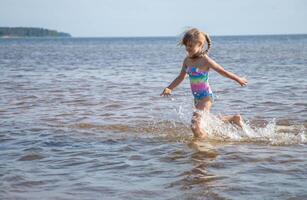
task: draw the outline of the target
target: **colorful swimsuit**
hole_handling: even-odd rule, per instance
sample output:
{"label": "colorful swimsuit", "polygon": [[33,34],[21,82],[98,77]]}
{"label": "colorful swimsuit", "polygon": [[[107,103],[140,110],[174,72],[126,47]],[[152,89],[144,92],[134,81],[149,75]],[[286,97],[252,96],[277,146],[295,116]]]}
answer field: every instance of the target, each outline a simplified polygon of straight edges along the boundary
{"label": "colorful swimsuit", "polygon": [[199,71],[199,69],[195,67],[188,67],[187,66],[186,71],[189,76],[191,88],[192,93],[195,99],[198,100],[202,99],[206,97],[213,97],[213,94],[211,88],[209,84],[209,76],[208,71]]}

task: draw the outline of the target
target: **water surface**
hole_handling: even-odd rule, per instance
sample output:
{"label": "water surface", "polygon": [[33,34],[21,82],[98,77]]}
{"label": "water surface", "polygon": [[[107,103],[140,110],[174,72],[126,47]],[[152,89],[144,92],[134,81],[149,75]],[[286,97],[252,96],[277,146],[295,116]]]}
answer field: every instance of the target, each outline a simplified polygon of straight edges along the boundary
{"label": "water surface", "polygon": [[184,49],[177,46],[178,38],[74,38],[52,39],[0,39],[0,199],[85,199],[303,199],[307,198],[307,163],[306,159],[307,95],[307,35],[284,35],[282,36],[255,36],[213,37],[213,48],[210,56],[227,69],[250,80],[248,86],[243,88],[234,82],[219,75],[215,72],[210,72],[210,82],[216,99],[212,111],[213,115],[226,114],[241,114],[247,122],[247,132],[242,132],[226,125],[219,126],[211,123],[210,141],[194,141],[189,126],[192,113],[192,97],[187,80],[175,90],[171,98],[163,98],[158,95],[178,75],[185,54]]}

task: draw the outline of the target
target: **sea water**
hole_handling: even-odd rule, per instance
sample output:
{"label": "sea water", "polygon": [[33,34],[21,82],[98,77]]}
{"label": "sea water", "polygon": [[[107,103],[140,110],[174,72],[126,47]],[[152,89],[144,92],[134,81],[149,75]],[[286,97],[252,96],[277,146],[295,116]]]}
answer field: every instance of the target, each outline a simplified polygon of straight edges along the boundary
{"label": "sea water", "polygon": [[[210,72],[210,82],[215,98],[211,114],[203,117],[203,127],[209,134],[209,139],[204,141],[193,139],[190,125],[193,109],[193,101],[187,79],[175,90],[170,98],[159,97],[163,89],[179,74],[185,54],[184,48],[177,46],[178,37],[145,38],[60,38],[0,39],[0,199],[92,199],[307,199],[307,150],[306,146],[307,108],[307,35],[277,35],[272,36],[240,36],[212,37],[213,44],[210,56],[226,69],[248,79],[248,85],[243,87],[213,71]],[[218,116],[240,114],[246,123],[243,129],[220,122]]]}

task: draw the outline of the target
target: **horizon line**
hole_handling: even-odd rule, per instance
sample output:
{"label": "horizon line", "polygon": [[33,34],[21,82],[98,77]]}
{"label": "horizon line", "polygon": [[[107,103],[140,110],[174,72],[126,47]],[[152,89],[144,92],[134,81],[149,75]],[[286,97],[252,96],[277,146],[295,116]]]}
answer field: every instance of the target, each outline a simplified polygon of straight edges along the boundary
{"label": "horizon line", "polygon": [[[139,35],[133,36],[73,36],[72,34],[71,38],[173,38],[180,37],[180,35],[164,35],[166,36],[161,35],[156,36],[152,35],[146,36],[137,36]],[[253,36],[278,36],[295,35],[307,35],[307,33],[270,33],[268,34],[228,34],[224,35],[218,34],[213,34],[209,36],[212,37],[235,37],[237,36],[241,37],[248,36],[246,37]]]}

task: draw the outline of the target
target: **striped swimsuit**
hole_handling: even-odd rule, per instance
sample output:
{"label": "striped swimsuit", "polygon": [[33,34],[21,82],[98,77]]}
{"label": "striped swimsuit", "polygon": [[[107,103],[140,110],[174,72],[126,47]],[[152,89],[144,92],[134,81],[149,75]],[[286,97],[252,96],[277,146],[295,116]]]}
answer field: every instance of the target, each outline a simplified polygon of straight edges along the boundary
{"label": "striped swimsuit", "polygon": [[186,72],[189,76],[191,89],[193,95],[195,99],[196,100],[200,100],[207,97],[213,97],[213,94],[211,88],[209,84],[209,76],[208,71],[199,71],[199,69],[195,67],[190,67],[190,66],[186,68]]}

